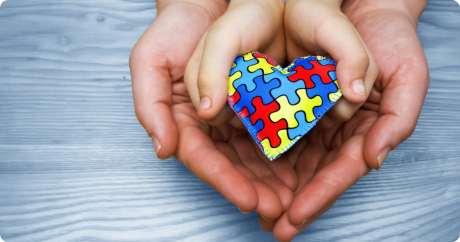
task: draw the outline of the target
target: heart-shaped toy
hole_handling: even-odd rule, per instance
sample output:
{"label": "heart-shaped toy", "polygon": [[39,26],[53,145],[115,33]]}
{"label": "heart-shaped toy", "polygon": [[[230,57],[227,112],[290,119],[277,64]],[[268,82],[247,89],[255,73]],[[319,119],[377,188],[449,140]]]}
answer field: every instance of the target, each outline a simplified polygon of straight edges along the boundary
{"label": "heart-shaped toy", "polygon": [[230,105],[245,125],[256,142],[266,156],[271,160],[275,159],[285,152],[310,130],[317,122],[335,103],[342,95],[336,79],[336,64],[333,60],[319,56],[311,56],[298,59],[284,69],[266,55],[256,52],[252,52],[236,58],[229,75],[229,84],[228,101]]}

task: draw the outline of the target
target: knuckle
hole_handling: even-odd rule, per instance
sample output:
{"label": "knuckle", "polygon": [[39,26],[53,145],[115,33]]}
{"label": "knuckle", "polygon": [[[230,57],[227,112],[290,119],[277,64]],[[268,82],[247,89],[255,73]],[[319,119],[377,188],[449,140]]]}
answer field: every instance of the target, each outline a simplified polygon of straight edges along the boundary
{"label": "knuckle", "polygon": [[417,122],[418,121],[413,121],[415,122],[410,122],[408,123],[406,128],[403,130],[402,131],[402,138],[401,142],[402,142],[410,137],[415,131],[416,126]]}
{"label": "knuckle", "polygon": [[199,72],[198,74],[197,81],[197,85],[200,90],[207,88],[213,81],[214,77],[215,78],[212,74],[204,72]]}
{"label": "knuckle", "polygon": [[228,25],[224,22],[218,22],[210,27],[206,36],[205,42],[207,43],[215,41],[220,41],[225,40],[225,38],[228,34],[229,31],[228,30],[230,26],[225,26]]}
{"label": "knuckle", "polygon": [[367,71],[368,68],[370,64],[370,58],[364,48],[361,53],[360,51],[356,56],[353,57],[353,62],[352,62],[355,66],[360,67]]}
{"label": "knuckle", "polygon": [[354,113],[348,110],[338,110],[336,114],[336,116],[335,114],[337,120],[343,122],[347,121],[351,119]]}
{"label": "knuckle", "polygon": [[146,132],[149,137],[152,137],[154,134],[153,128],[151,128],[147,125],[146,124],[146,112],[144,112],[143,108],[135,107],[135,115],[141,125],[142,125]]}
{"label": "knuckle", "polygon": [[143,122],[145,116],[144,113],[145,113],[142,108],[137,105],[136,104],[134,108],[136,119],[137,117],[138,121],[142,123],[142,120]]}
{"label": "knuckle", "polygon": [[131,69],[133,69],[133,66],[137,63],[137,59],[138,61],[140,57],[138,56],[140,55],[136,48],[136,46],[131,53],[129,59],[130,70]]}

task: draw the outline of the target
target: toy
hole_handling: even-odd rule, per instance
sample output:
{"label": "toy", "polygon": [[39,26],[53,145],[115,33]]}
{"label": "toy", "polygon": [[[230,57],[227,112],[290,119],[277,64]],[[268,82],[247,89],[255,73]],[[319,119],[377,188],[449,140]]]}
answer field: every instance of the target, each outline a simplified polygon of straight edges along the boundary
{"label": "toy", "polygon": [[229,85],[228,102],[243,122],[260,148],[270,160],[277,158],[291,147],[312,128],[318,121],[335,103],[342,95],[336,79],[336,63],[330,59],[319,56],[313,56],[300,58],[284,69],[266,55],[256,52],[252,52],[236,58],[231,70],[228,81]]}

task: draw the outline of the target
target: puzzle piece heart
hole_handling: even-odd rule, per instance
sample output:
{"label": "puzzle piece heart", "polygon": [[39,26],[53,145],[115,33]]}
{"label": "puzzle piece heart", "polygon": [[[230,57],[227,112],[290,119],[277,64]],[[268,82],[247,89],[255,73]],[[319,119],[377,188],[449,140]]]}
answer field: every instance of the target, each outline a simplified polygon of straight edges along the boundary
{"label": "puzzle piece heart", "polygon": [[336,64],[333,60],[319,56],[312,56],[300,58],[284,69],[266,55],[256,52],[252,52],[236,58],[229,75],[229,85],[228,102],[243,122],[258,145],[266,156],[271,160],[275,159],[285,152],[310,130],[318,121],[335,103],[342,95],[336,79]]}

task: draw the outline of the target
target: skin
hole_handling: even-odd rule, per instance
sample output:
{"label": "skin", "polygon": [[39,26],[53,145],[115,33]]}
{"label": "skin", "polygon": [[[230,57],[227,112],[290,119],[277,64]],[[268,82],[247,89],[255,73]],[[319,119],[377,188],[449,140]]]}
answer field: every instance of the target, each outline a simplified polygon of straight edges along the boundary
{"label": "skin", "polygon": [[259,221],[263,229],[273,232],[274,236],[281,241],[289,241],[331,207],[346,190],[373,168],[378,169],[389,151],[409,137],[415,127],[428,86],[428,71],[424,54],[416,34],[416,24],[421,11],[409,5],[384,4],[382,0],[379,5],[369,6],[365,2],[349,1],[344,3],[342,10],[356,28],[377,63],[379,74],[367,100],[347,122],[332,122],[327,129],[315,128],[303,139],[275,162],[268,162],[247,132],[240,130],[227,123],[214,127],[199,117],[183,80],[186,65],[204,33],[226,10],[228,2],[222,1],[209,1],[205,6],[185,1],[158,2],[158,17],[141,38],[134,49],[130,59],[136,115],[152,139],[158,158],[166,158],[173,155],[202,180],[216,189],[243,211],[256,211],[261,214]]}
{"label": "skin", "polygon": [[289,0],[286,4],[284,19],[286,34],[286,49],[289,62],[304,56],[314,55],[327,56],[332,58],[337,64],[337,79],[344,98],[342,98],[323,116],[319,123],[320,127],[328,128],[340,121],[344,121],[349,120],[359,107],[365,102],[371,91],[377,76],[377,67],[374,58],[352,24],[341,11],[340,7],[343,1],[335,0]]}
{"label": "skin", "polygon": [[345,191],[373,168],[378,169],[388,153],[411,135],[415,128],[429,84],[428,66],[416,30],[418,18],[426,5],[426,1],[422,2],[408,1],[403,4],[399,1],[391,2],[382,0],[371,5],[358,1],[345,2],[341,9],[356,28],[376,60],[379,70],[379,75],[366,102],[347,122],[335,124],[330,129],[316,129],[307,135],[308,143],[294,166],[300,183],[291,206],[277,221],[261,221],[261,228],[272,232],[279,241],[289,241],[328,210]]}
{"label": "skin", "polygon": [[[340,10],[341,1],[323,0],[291,0],[287,2],[285,12],[293,12],[287,16],[283,12],[284,5],[282,0],[232,0],[226,13],[210,27],[203,37],[186,69],[185,80],[190,96],[200,118],[215,126],[229,123],[238,128],[245,128],[227,104],[228,76],[232,63],[237,56],[256,50],[269,56],[282,65],[288,56],[289,63],[300,57],[310,55],[321,55],[331,56],[337,63],[337,71],[338,81],[344,95],[320,123],[325,127],[329,127],[337,120],[344,121],[349,119],[358,108],[362,105],[369,95],[377,75],[377,69],[375,61],[353,26]],[[340,41],[336,41],[336,36],[341,36]]]}
{"label": "skin", "polygon": [[198,117],[216,127],[228,123],[243,130],[244,126],[227,103],[228,83],[228,77],[232,65],[236,57],[247,53],[256,50],[269,56],[279,63],[283,63],[286,59],[284,27],[283,23],[284,11],[284,4],[282,0],[232,0],[226,13],[209,28],[202,38],[187,66],[185,80],[189,94],[196,109]]}
{"label": "skin", "polygon": [[140,39],[133,50],[130,61],[136,115],[152,140],[158,157],[163,159],[173,155],[199,178],[216,189],[243,212],[256,211],[267,220],[277,219],[291,204],[293,192],[297,187],[297,177],[293,168],[296,153],[286,156],[277,163],[268,162],[247,132],[227,124],[213,127],[198,117],[183,80],[186,64],[205,32],[217,18],[223,14],[227,7],[227,2],[206,2],[214,5],[200,5],[185,1],[159,2],[158,17]]}

